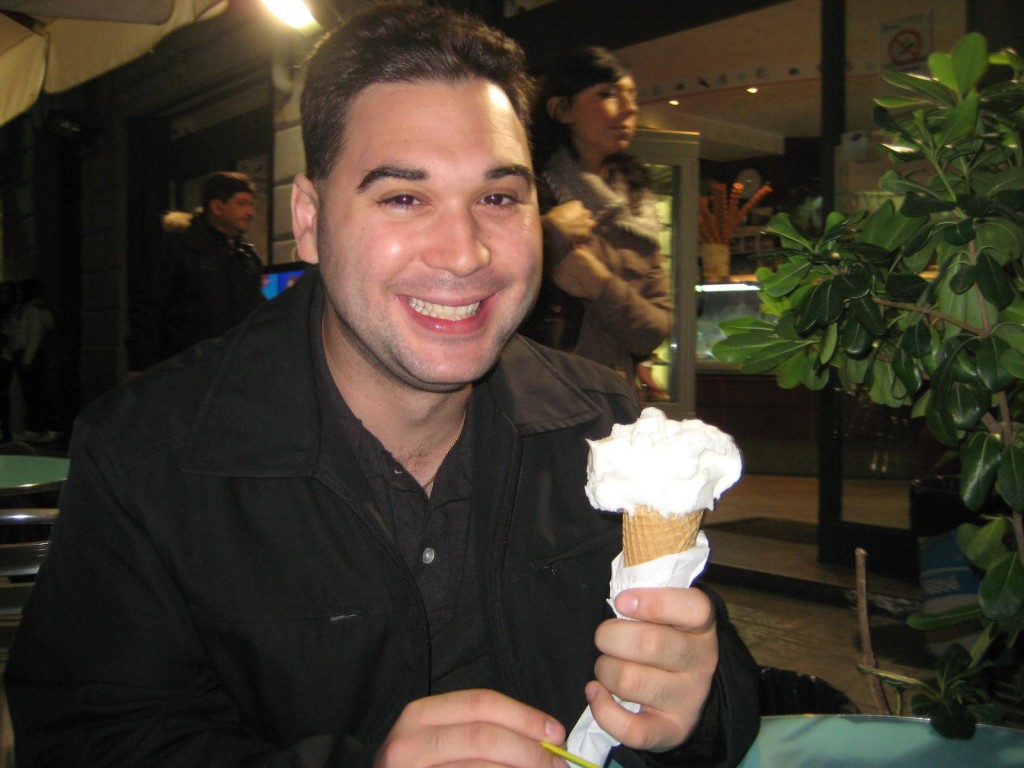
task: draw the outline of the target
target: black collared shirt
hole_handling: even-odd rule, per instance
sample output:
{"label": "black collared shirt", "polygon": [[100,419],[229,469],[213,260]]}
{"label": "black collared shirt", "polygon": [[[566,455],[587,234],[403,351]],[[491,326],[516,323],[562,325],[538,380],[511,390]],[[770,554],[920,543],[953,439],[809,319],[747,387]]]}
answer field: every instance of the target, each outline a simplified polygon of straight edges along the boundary
{"label": "black collared shirt", "polygon": [[[496,687],[497,675],[487,650],[483,621],[483,575],[477,550],[472,544],[472,489],[470,473],[470,430],[469,415],[463,433],[442,462],[430,496],[352,412],[332,382],[320,340],[317,356],[317,375],[328,379],[322,388],[331,402],[325,404],[338,418],[344,438],[350,442],[390,536],[416,582],[427,614],[431,641],[431,693],[437,693],[468,688]],[[315,339],[322,340],[320,324],[316,319]]]}

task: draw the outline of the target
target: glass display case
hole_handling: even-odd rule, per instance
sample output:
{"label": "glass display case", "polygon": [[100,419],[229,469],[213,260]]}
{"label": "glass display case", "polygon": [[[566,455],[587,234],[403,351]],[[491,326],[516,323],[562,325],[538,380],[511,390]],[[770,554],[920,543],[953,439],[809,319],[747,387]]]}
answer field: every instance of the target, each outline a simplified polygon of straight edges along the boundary
{"label": "glass display case", "polygon": [[651,130],[639,130],[629,150],[646,164],[651,176],[660,216],[664,225],[662,247],[674,296],[675,310],[671,334],[650,358],[652,375],[659,386],[669,393],[669,400],[657,403],[673,418],[693,417],[695,410],[696,314],[697,300],[694,288],[699,281],[697,230],[696,226],[699,194],[699,135],[691,132]]}

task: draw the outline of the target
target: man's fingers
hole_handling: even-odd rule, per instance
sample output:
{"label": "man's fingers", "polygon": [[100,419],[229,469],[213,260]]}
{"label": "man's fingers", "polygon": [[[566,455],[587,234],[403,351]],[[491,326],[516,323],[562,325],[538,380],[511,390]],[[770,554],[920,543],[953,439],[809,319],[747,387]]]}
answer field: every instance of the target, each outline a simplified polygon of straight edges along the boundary
{"label": "man's fingers", "polygon": [[552,753],[542,747],[539,740],[527,738],[500,725],[487,722],[470,722],[421,728],[411,733],[388,739],[378,752],[376,766],[380,768],[408,768],[415,765],[430,768],[437,766],[455,765],[508,766],[514,768],[530,768],[562,765]]}
{"label": "man's fingers", "polygon": [[615,606],[621,615],[631,619],[674,626],[684,631],[700,633],[713,630],[715,625],[715,612],[711,600],[700,589],[660,588],[658,589],[636,589],[624,590],[615,598]]}
{"label": "man's fingers", "polygon": [[565,729],[557,720],[534,708],[491,690],[481,689],[469,689],[413,701],[405,708],[399,722],[407,721],[418,726],[434,727],[463,723],[492,723],[536,741],[543,740],[558,744],[565,740]]}
{"label": "man's fingers", "polygon": [[597,724],[621,743],[634,749],[658,751],[676,746],[688,736],[693,727],[684,716],[672,716],[663,711],[645,705],[639,712],[635,713],[627,709],[614,698],[605,686],[592,681],[587,687],[591,710]]}

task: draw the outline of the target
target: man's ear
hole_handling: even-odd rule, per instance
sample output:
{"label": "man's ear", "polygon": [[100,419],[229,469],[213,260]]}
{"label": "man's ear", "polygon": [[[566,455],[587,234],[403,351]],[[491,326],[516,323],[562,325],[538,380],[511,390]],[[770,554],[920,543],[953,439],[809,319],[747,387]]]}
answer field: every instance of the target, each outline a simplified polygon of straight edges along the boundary
{"label": "man's ear", "polygon": [[317,235],[317,227],[319,208],[319,198],[315,186],[308,177],[303,174],[299,174],[294,179],[291,197],[292,224],[298,255],[302,261],[312,264],[319,263]]}
{"label": "man's ear", "polygon": [[560,123],[566,123],[570,109],[567,98],[561,96],[551,96],[546,103],[546,110],[551,118]]}

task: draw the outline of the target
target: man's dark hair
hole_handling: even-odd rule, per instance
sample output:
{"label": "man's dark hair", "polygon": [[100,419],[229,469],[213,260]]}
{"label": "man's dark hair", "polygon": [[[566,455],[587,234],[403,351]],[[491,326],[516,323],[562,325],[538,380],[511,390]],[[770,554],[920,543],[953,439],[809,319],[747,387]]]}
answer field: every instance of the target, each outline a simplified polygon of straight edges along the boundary
{"label": "man's dark hair", "polygon": [[240,192],[246,192],[255,195],[255,186],[251,178],[243,173],[235,172],[219,172],[214,174],[205,182],[202,192],[202,207],[204,211],[209,211],[209,203],[213,200],[227,201],[234,195]]}
{"label": "man's dark hair", "polygon": [[391,4],[373,7],[357,15],[319,41],[307,64],[306,80],[301,101],[302,128],[307,175],[314,182],[328,177],[342,148],[345,127],[352,102],[363,89],[377,83],[414,82],[429,81],[453,84],[478,76],[496,84],[505,92],[524,128],[528,128],[534,80],[527,74],[525,54],[515,41],[474,18],[444,8]]}

